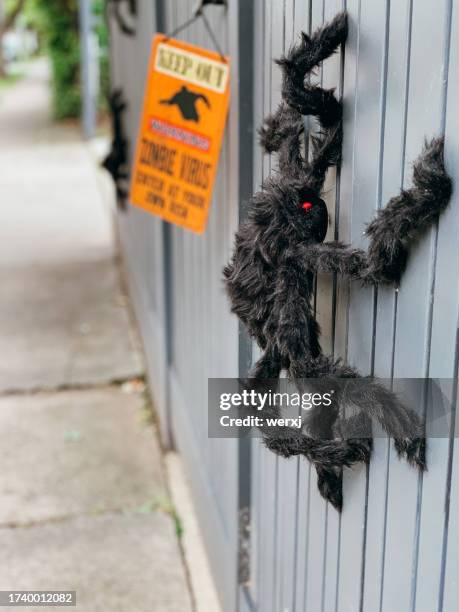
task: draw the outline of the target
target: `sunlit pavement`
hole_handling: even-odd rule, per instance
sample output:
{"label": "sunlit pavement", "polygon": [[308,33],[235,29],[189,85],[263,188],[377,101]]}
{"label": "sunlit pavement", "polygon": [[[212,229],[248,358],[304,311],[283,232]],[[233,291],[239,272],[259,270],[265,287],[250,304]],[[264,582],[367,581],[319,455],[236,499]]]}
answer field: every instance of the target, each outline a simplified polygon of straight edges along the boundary
{"label": "sunlit pavement", "polygon": [[118,274],[110,211],[99,194],[99,172],[75,125],[54,126],[50,120],[46,64],[40,60],[28,69],[26,78],[9,89],[0,91],[0,420],[0,590],[77,590],[77,610],[187,612],[191,605],[173,520],[169,513],[161,465],[161,457],[152,424],[146,418],[141,382],[126,382],[143,375],[142,363]]}

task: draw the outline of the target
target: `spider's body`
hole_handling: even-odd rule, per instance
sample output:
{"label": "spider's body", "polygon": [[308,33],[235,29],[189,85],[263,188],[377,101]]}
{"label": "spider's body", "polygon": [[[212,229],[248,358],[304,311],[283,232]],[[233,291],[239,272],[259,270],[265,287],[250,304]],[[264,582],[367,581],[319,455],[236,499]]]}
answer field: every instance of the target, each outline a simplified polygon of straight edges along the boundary
{"label": "spider's body", "polygon": [[[263,191],[255,195],[246,221],[241,227],[236,238],[235,251],[238,255],[225,270],[227,285],[233,300],[233,310],[244,323],[261,348],[276,347],[279,351],[283,367],[289,367],[289,350],[280,347],[277,332],[281,328],[283,311],[278,306],[279,300],[295,298],[299,309],[301,301],[305,313],[309,311],[313,288],[313,272],[304,270],[301,262],[296,261],[297,244],[310,245],[322,242],[327,231],[328,215],[325,203],[311,190],[295,181],[278,183],[274,180],[270,180]],[[320,351],[319,346],[312,346],[311,352],[316,358]],[[308,324],[317,325],[311,319]],[[298,331],[300,321],[296,321]],[[307,333],[299,342],[306,339]],[[318,330],[313,336],[318,336]]]}
{"label": "spider's body", "polygon": [[[277,380],[283,369],[301,387],[301,379],[350,379],[360,378],[358,372],[322,354],[319,327],[315,319],[312,304],[314,275],[317,271],[338,273],[366,283],[398,283],[406,265],[410,243],[435,221],[448,202],[451,192],[451,182],[444,169],[442,139],[432,140],[414,166],[413,187],[392,199],[367,228],[369,247],[367,252],[336,242],[324,243],[327,227],[327,208],[320,196],[328,167],[339,164],[342,140],[341,105],[332,92],[305,83],[305,77],[345,41],[347,33],[346,13],[341,13],[330,23],[309,37],[303,34],[301,42],[278,62],[283,71],[282,102],[276,112],[266,120],[261,133],[261,142],[267,152],[278,154],[279,172],[264,183],[261,191],[254,195],[248,206],[247,218],[237,233],[232,259],[223,272],[233,310],[264,352],[250,375],[260,387],[266,379]],[[303,454],[316,466],[321,494],[340,510],[342,503],[342,467],[369,460],[372,445],[370,419],[375,417],[395,440],[397,451],[422,470],[425,466],[425,445],[422,425],[418,417],[403,406],[393,394],[370,379],[362,392],[362,386],[345,395],[337,384],[334,407],[327,411],[323,408],[311,412],[302,430],[291,430],[282,435],[273,429],[261,429],[267,447],[284,456]],[[316,115],[323,130],[312,141],[312,158],[307,162],[302,156],[303,115]],[[344,415],[345,402],[359,410],[352,417]]]}
{"label": "spider's body", "polygon": [[[304,358],[316,358],[320,356],[319,329],[311,308],[314,272],[304,266],[302,249],[322,243],[327,232],[328,214],[326,205],[320,196],[326,169],[339,162],[342,136],[341,118],[343,110],[331,91],[304,85],[305,75],[346,40],[347,32],[347,19],[343,12],[328,26],[319,31],[310,38],[303,33],[301,43],[290,51],[290,55],[278,61],[283,70],[283,100],[276,113],[266,119],[261,135],[261,142],[267,152],[278,152],[279,173],[265,181],[262,190],[254,195],[248,209],[247,221],[241,225],[237,234],[233,259],[224,272],[228,292],[231,298],[233,310],[246,325],[249,332],[266,352],[278,354],[278,368],[273,371],[272,378],[277,378],[281,369],[297,366],[299,358],[305,366]],[[313,141],[314,155],[311,163],[306,163],[301,153],[304,128],[302,115],[315,114],[323,126],[323,134]]]}

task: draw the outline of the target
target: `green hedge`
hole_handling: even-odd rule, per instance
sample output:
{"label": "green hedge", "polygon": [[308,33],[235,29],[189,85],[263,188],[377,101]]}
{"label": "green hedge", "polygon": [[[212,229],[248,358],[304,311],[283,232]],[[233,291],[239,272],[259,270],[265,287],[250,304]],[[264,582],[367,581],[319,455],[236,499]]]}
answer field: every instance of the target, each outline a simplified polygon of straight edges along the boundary
{"label": "green hedge", "polygon": [[[52,71],[52,88],[53,114],[56,119],[75,118],[81,115],[80,56],[78,0],[29,0],[27,12],[29,19],[30,25],[38,30],[45,43],[51,61]],[[104,0],[93,0],[93,14],[98,17],[96,31],[101,49],[101,101],[105,98],[109,88],[108,81],[108,55],[107,51],[108,43],[107,29],[104,18]]]}
{"label": "green hedge", "polygon": [[53,108],[55,118],[60,119],[80,116],[81,110],[80,69],[80,50],[78,36],[73,32],[68,34],[65,38],[60,40],[56,37],[50,45],[50,57],[52,64],[52,78]]}
{"label": "green hedge", "polygon": [[98,38],[100,53],[100,97],[99,104],[102,109],[107,110],[107,101],[110,91],[110,71],[108,47],[109,49],[108,29],[105,18],[105,6],[106,0],[93,0],[92,6],[93,8],[93,13],[96,18],[96,26],[95,31]]}
{"label": "green hedge", "polygon": [[80,75],[80,53],[78,15],[78,0],[32,0],[38,23],[35,24],[39,30],[45,42],[51,62],[52,72],[52,90],[53,112],[56,119],[79,117],[81,110]]}

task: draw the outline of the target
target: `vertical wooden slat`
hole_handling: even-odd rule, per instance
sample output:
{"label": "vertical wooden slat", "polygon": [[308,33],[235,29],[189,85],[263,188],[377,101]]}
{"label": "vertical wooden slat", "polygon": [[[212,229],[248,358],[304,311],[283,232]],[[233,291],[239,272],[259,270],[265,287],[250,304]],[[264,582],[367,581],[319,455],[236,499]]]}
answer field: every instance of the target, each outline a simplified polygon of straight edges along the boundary
{"label": "vertical wooden slat", "polygon": [[[253,602],[257,609],[260,609],[263,594],[264,566],[263,561],[266,536],[265,524],[264,499],[265,491],[263,486],[264,482],[263,476],[264,470],[264,450],[261,441],[255,438],[252,442],[251,504],[250,563],[250,592]],[[265,49],[265,0],[256,0],[255,4],[254,25],[254,73],[259,74],[259,78],[254,79],[253,99],[254,125],[255,131],[259,128],[262,122],[264,114],[264,103],[266,70],[264,61]],[[258,190],[263,180],[263,155],[255,132],[253,140],[254,171],[253,176],[253,191]]]}
{"label": "vertical wooden slat", "polygon": [[[293,458],[287,461],[278,458],[277,513],[277,525],[276,529],[278,534],[276,550],[277,561],[276,566],[276,588],[275,595],[276,599],[275,610],[292,610],[294,594],[293,580],[295,573],[296,522],[291,520],[292,511],[296,510],[298,458]],[[278,27],[276,36],[281,44],[275,45],[276,55],[278,57],[289,49],[293,41],[293,26],[294,4],[292,0],[285,0],[277,4],[278,8],[273,17],[273,24],[282,24],[282,28]],[[281,72],[278,66],[274,66],[275,80],[273,77],[273,88],[277,98],[275,105],[280,101]]]}
{"label": "vertical wooden slat", "polygon": [[[459,445],[457,440],[458,426],[457,406],[456,406],[450,434],[448,463],[446,477],[445,513],[443,523],[442,554],[440,572],[440,587],[438,606],[438,612],[455,612],[459,598]],[[459,83],[457,78],[459,57],[459,23],[458,16],[459,4],[454,0],[451,19],[452,27],[445,130],[446,138],[445,153],[447,166],[456,186],[458,182],[459,157],[457,101],[459,97]],[[437,337],[440,345],[445,333],[450,338],[453,334],[452,318],[453,314],[453,305],[456,304],[456,332],[455,365],[453,375],[455,379],[456,403],[457,405],[458,348],[459,329],[457,301],[459,296],[457,282],[444,287],[451,295],[441,295],[442,304],[447,299],[446,314],[448,325],[433,336],[432,353],[436,348]],[[455,239],[445,237],[445,232],[453,232],[457,237],[457,217],[458,197],[456,188],[450,206],[444,217],[440,221],[440,236],[444,237],[439,241],[438,254],[438,265],[442,256],[442,250],[455,243]],[[438,284],[447,270],[437,270]],[[435,310],[433,330],[436,330]],[[448,269],[452,262],[449,258]]]}
{"label": "vertical wooden slat", "polygon": [[[338,580],[341,517],[329,503],[324,509],[323,564],[321,581],[320,608],[321,612],[334,612],[336,605],[336,596]],[[339,279],[329,275],[327,279],[328,287],[327,295],[329,303],[327,309],[328,322],[325,333],[326,341],[322,347],[330,354],[334,354],[336,347],[336,335],[342,335],[344,330],[340,326],[338,303]],[[329,171],[324,190],[330,217],[330,225],[327,240],[333,240],[338,238],[340,230],[340,169]],[[344,53],[340,50],[336,55],[325,62],[323,69],[323,86],[327,88],[336,87],[336,96],[342,97],[343,83]],[[328,21],[344,8],[344,2],[340,0],[327,0],[324,4],[324,21]],[[319,287],[326,280],[319,278]]]}
{"label": "vertical wooden slat", "polygon": [[[300,612],[304,609],[306,594],[307,561],[309,546],[308,540],[310,511],[309,504],[309,493],[311,474],[311,465],[303,458],[299,458],[296,468],[296,484],[297,488],[296,499],[296,505],[292,507],[295,514],[296,536],[293,584],[293,608],[294,612]],[[299,33],[303,31],[310,33],[311,29],[312,0],[305,1],[295,0],[294,10],[295,18],[294,30],[295,42],[297,42]]]}
{"label": "vertical wooden slat", "polygon": [[[444,21],[446,2],[437,3],[435,14],[431,14],[429,2],[422,0],[413,3],[411,49],[407,117],[406,162],[412,162],[420,153],[424,138],[439,131],[441,119],[442,74],[441,67],[444,56]],[[415,603],[415,576],[417,556],[417,538],[421,509],[422,481],[406,463],[394,459],[390,465],[388,495],[385,564],[382,611],[394,610],[394,605],[411,611]],[[399,377],[422,377],[428,374],[430,335],[429,323],[430,297],[434,271],[433,266],[435,254],[435,229],[424,236],[412,251],[409,264],[402,281],[397,303],[394,376]],[[411,181],[410,167],[405,168],[405,185]],[[425,53],[425,36],[430,40],[430,53]],[[428,95],[425,91],[428,83]]]}
{"label": "vertical wooden slat", "polygon": [[[386,41],[386,73],[384,121],[381,125],[382,139],[382,150],[380,154],[380,174],[377,207],[382,207],[399,191],[403,178],[405,135],[405,110],[407,91],[407,79],[409,74],[411,13],[411,0],[405,1],[389,5]],[[387,489],[387,485],[391,444],[379,428],[375,428],[374,448],[369,473],[365,575],[363,609],[372,606],[379,609],[384,578]],[[394,332],[394,317],[396,297],[394,288],[379,286],[377,296],[377,313],[375,331],[374,371],[377,376],[387,379],[391,379]]]}
{"label": "vertical wooden slat", "polygon": [[[429,470],[423,477],[422,490],[422,512],[419,520],[417,565],[413,609],[422,612],[434,609],[441,603],[442,562],[444,551],[445,519],[450,483],[447,478],[452,449],[447,432],[440,432],[441,437],[429,439]],[[457,377],[456,354],[456,335],[454,331],[457,326],[459,273],[457,266],[451,264],[451,246],[456,238],[459,227],[459,212],[456,196],[439,221],[436,251],[433,303],[431,307],[431,340],[429,360],[429,376],[434,378]],[[457,56],[459,40],[457,28],[453,31],[452,8],[453,4],[451,0],[444,4],[444,15],[439,15],[443,29],[443,57],[439,68],[442,78],[438,85],[440,90],[440,110],[436,128],[438,132],[446,131],[445,155],[447,166],[454,179],[459,175],[450,155],[459,145],[454,108],[457,104],[457,73],[453,71],[457,66]],[[448,400],[454,402],[454,385],[448,385]],[[449,121],[453,117],[453,130],[450,123],[446,130],[447,112]],[[454,428],[454,418],[450,426]]]}
{"label": "vertical wooden slat", "polygon": [[309,492],[311,479],[315,485],[314,479],[315,475],[310,464],[305,460],[300,460],[298,471],[298,476],[297,483],[298,488],[296,509],[297,533],[294,594],[294,608],[295,612],[301,612],[305,610],[305,604],[307,593],[307,581],[309,540],[310,502]]}
{"label": "vertical wooden slat", "polygon": [[[209,440],[207,432],[207,377],[237,375],[237,321],[230,314],[221,281],[221,269],[228,256],[229,244],[236,218],[234,212],[238,208],[237,196],[229,193],[228,184],[237,184],[237,147],[237,125],[232,107],[227,131],[222,149],[207,229],[202,237],[178,228],[171,229],[174,256],[173,273],[176,278],[174,308],[175,329],[182,332],[174,335],[174,360],[172,370],[172,398],[176,441],[188,467],[190,479],[222,602],[229,610],[235,605],[237,588],[236,574],[237,530],[237,440]],[[222,7],[205,7],[206,14],[223,49],[227,50],[230,23],[237,23],[237,7],[233,4],[226,13]],[[176,36],[195,45],[212,48],[213,44],[200,19],[181,32]],[[191,15],[196,4],[191,0],[186,0],[172,5],[170,31],[184,23]],[[235,135],[233,148],[228,147],[229,134]],[[234,87],[231,100],[237,100],[238,91]],[[234,57],[237,64],[237,53]]]}
{"label": "vertical wooden slat", "polygon": [[[451,472],[448,479],[449,490],[445,501],[445,507],[447,510],[447,521],[444,521],[442,564],[440,570],[440,587],[438,607],[438,612],[456,612],[459,595],[459,575],[457,569],[459,566],[459,487],[457,483],[459,482],[459,445],[457,439],[457,429],[450,442],[451,464],[450,468]],[[456,407],[456,425],[457,423],[457,405]]]}
{"label": "vertical wooden slat", "polygon": [[[320,610],[321,606],[325,548],[326,516],[326,501],[321,497],[317,487],[317,477],[315,469],[311,468],[309,473],[308,504],[307,542],[305,567],[307,572],[304,577],[305,583],[304,610],[316,609]],[[325,352],[329,352],[330,348],[331,326],[331,306],[330,302],[331,290],[331,281],[330,277],[318,278],[315,301],[316,307],[316,316],[322,329],[321,343]],[[323,0],[313,0],[311,7],[311,32],[324,24],[324,18],[325,4]],[[324,67],[319,67],[316,75],[311,75],[311,82],[323,85],[324,79]],[[333,209],[334,204],[333,197],[331,197],[332,202],[326,202]],[[309,124],[315,131],[315,124],[310,120]],[[330,225],[328,235],[333,231]]]}
{"label": "vertical wooden slat", "polygon": [[[277,474],[278,462],[277,457],[263,447],[262,454],[262,495],[261,502],[265,509],[263,519],[263,548],[260,569],[260,581],[259,590],[260,594],[259,605],[260,609],[264,609],[268,612],[275,612],[276,608],[274,583],[275,583],[276,544],[277,538],[276,530],[277,518]],[[263,116],[269,114],[273,108],[273,60],[276,56],[276,51],[273,52],[273,44],[279,34],[277,27],[273,27],[273,13],[275,6],[275,0],[265,0],[264,5],[264,68],[265,73],[264,84],[264,98]],[[271,157],[264,154],[263,165],[263,179],[269,175],[271,168]],[[278,101],[274,98],[274,104]],[[279,52],[282,47],[278,46]]]}
{"label": "vertical wooden slat", "polygon": [[[368,202],[362,203],[363,209],[359,211],[360,218],[356,224],[359,180],[356,175],[360,169],[356,154],[360,125],[360,113],[364,102],[360,100],[362,77],[360,73],[363,69],[361,29],[367,15],[365,9],[370,10],[367,4],[353,0],[346,3],[349,14],[349,34],[346,46],[346,56],[343,92],[344,102],[344,136],[340,191],[340,223],[343,218],[349,219],[350,235],[346,236],[341,235],[344,239],[360,241],[357,229],[362,222]],[[341,521],[338,578],[337,612],[359,610],[365,521],[365,503],[366,481],[365,470],[361,468],[353,470],[345,470],[343,479],[344,491],[344,505]],[[342,347],[345,352],[344,356],[351,359],[354,364],[368,371],[370,360],[369,346],[363,347],[361,351],[357,349],[355,334],[361,339],[361,331],[358,326],[362,324],[369,334],[369,324],[368,313],[362,312],[364,296],[355,294],[353,289],[350,294],[350,302],[347,321],[349,342],[347,346]],[[370,104],[369,113],[375,107]],[[358,313],[362,314],[361,323]]]}
{"label": "vertical wooden slat", "polygon": [[[273,528],[273,552],[271,560],[273,575],[272,587],[273,595],[271,604],[273,612],[279,609],[282,567],[283,562],[282,547],[284,504],[284,476],[288,466],[277,455],[274,459],[275,463],[275,469],[273,473],[275,497],[275,510]],[[270,81],[270,112],[274,112],[280,100],[281,77],[279,68],[274,64],[274,60],[282,56],[284,44],[284,8],[285,4],[284,0],[271,0],[270,11],[270,28],[271,32],[270,47],[271,52]],[[271,156],[269,163],[271,173],[276,167],[276,161]]]}

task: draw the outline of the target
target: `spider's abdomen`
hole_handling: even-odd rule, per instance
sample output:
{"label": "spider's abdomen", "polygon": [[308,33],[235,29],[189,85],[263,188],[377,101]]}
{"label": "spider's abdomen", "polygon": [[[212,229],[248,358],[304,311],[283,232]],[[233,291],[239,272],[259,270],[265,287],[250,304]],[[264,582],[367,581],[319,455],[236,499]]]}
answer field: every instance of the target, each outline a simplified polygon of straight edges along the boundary
{"label": "spider's abdomen", "polygon": [[231,302],[231,309],[246,326],[251,336],[263,347],[265,343],[263,327],[271,308],[274,295],[275,267],[274,262],[268,263],[259,247],[247,227],[242,226],[236,237],[236,243],[232,259],[223,272],[227,292]]}

